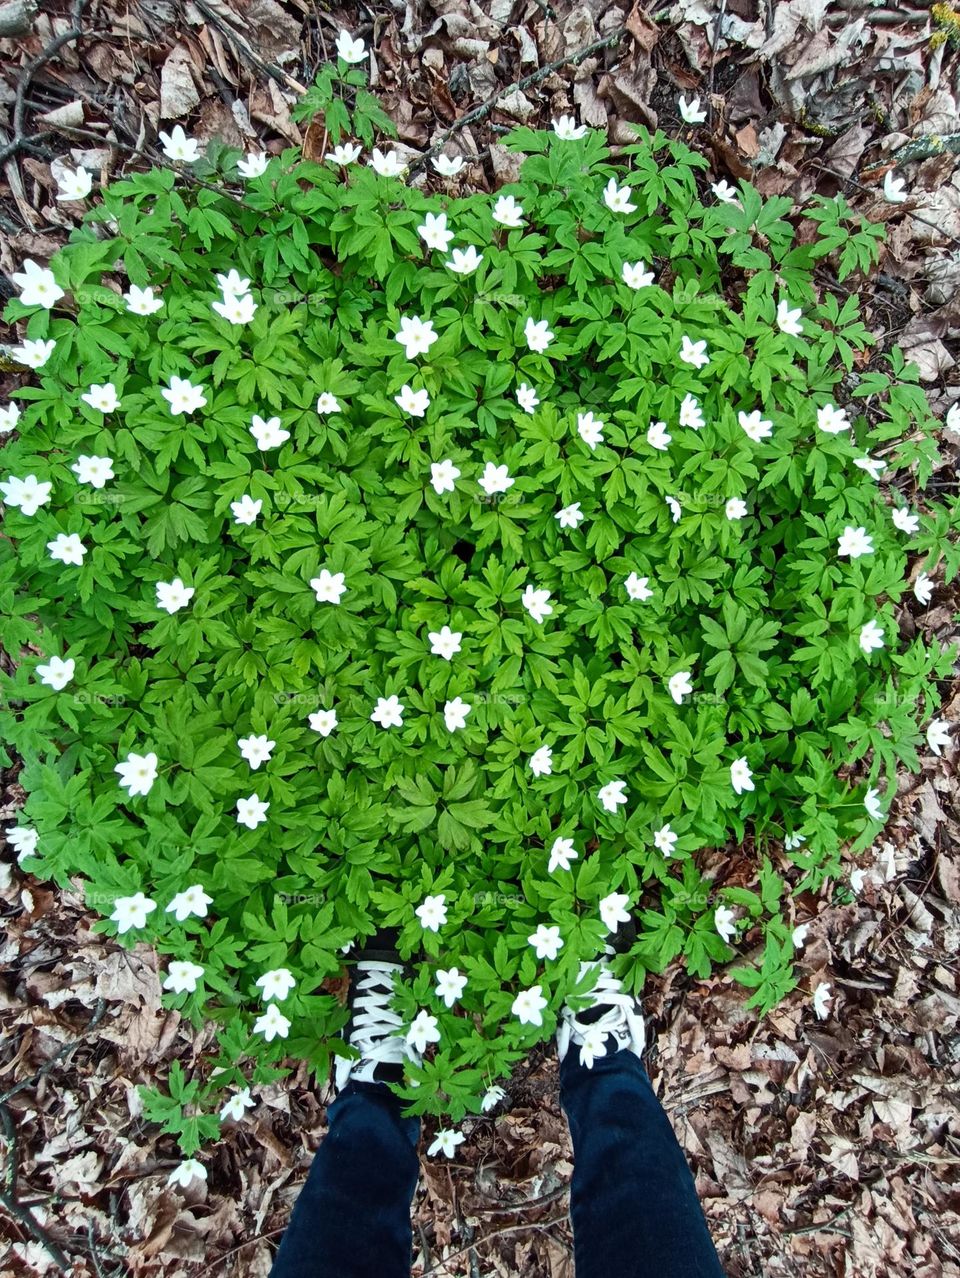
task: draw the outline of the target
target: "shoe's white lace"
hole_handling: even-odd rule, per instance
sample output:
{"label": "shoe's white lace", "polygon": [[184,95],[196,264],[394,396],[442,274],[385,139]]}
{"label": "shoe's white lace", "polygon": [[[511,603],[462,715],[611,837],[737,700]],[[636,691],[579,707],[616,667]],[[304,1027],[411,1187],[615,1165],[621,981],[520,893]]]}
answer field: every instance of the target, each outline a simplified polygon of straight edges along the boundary
{"label": "shoe's white lace", "polygon": [[[610,1035],[615,1039],[614,1051],[626,1047],[640,1057],[644,1049],[645,1034],[642,1016],[638,1012],[635,998],[623,990],[622,982],[614,976],[603,959],[581,964],[578,981],[582,981],[589,970],[600,968],[596,983],[586,998],[590,1001],[579,1015],[568,1005],[563,1006],[557,1032],[558,1054],[562,1062],[572,1042],[580,1047],[580,1062],[588,1068],[592,1068],[594,1058],[608,1053]],[[578,1017],[599,1006],[607,1007],[602,1015],[587,1022],[581,1021]]]}
{"label": "shoe's white lace", "polygon": [[421,1058],[414,1048],[406,1043],[404,1036],[395,1032],[403,1026],[403,1018],[390,1007],[395,976],[403,970],[402,965],[374,960],[359,960],[355,966],[354,979],[356,992],[348,1041],[360,1052],[360,1060],[336,1058],[336,1087],[339,1092],[349,1077],[362,1081],[373,1081],[376,1068],[379,1064],[401,1065],[409,1058],[421,1064]]}

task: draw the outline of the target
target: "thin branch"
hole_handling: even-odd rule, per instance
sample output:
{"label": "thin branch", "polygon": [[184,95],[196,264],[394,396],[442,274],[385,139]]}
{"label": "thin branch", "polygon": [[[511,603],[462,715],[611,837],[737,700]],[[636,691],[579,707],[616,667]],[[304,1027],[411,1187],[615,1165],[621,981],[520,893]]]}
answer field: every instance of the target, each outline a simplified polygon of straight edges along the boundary
{"label": "thin branch", "polygon": [[24,131],[26,108],[26,94],[33,77],[39,69],[55,55],[63,46],[80,37],[83,33],[81,22],[82,14],[89,0],[74,0],[72,15],[72,26],[49,42],[37,56],[22,67],[18,78],[13,111],[13,137],[0,151],[0,164],[4,163],[22,150],[31,149]]}
{"label": "thin branch", "polygon": [[520,91],[543,80],[555,71],[566,66],[576,66],[592,54],[606,48],[619,44],[626,33],[626,27],[620,27],[615,32],[547,65],[528,75],[500,88],[479,106],[468,112],[447,129],[433,145],[408,167],[411,174],[422,168],[431,157],[439,152],[449,138],[464,128],[488,115],[502,98],[513,91]]}
{"label": "thin branch", "polygon": [[48,1235],[30,1210],[18,1201],[16,1190],[17,1174],[17,1143],[16,1128],[7,1106],[0,1102],[0,1119],[8,1147],[7,1154],[8,1162],[5,1187],[0,1190],[0,1203],[11,1216],[22,1224],[35,1240],[43,1246],[59,1269],[66,1273],[72,1267],[67,1257],[59,1247]]}
{"label": "thin branch", "polygon": [[22,1080],[0,1096],[0,1106],[4,1105],[7,1101],[20,1092],[34,1086],[59,1063],[63,1060],[76,1048],[85,1041],[90,1032],[99,1024],[105,1014],[107,1005],[105,1000],[98,999],[92,1016],[80,1037],[66,1044],[28,1079]]}
{"label": "thin branch", "polygon": [[194,0],[196,7],[224,36],[240,55],[251,67],[279,83],[284,83],[302,95],[306,92],[306,87],[277,66],[263,60],[240,32],[235,31],[213,5],[205,0]]}

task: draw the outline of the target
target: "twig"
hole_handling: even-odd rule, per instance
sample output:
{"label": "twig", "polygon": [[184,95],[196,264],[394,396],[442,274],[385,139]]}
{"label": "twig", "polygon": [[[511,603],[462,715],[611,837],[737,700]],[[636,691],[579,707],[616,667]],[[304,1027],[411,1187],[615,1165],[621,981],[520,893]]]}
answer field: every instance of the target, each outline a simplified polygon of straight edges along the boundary
{"label": "twig", "polygon": [[253,68],[277,82],[284,83],[302,95],[306,92],[306,87],[280,68],[263,60],[242,34],[234,30],[213,5],[205,0],[195,0],[196,7],[225,37],[234,47],[243,59],[247,61]]}
{"label": "twig", "polygon": [[16,1128],[7,1106],[0,1101],[0,1117],[8,1147],[7,1155],[8,1161],[5,1187],[0,1190],[0,1203],[8,1213],[21,1223],[37,1242],[44,1246],[54,1262],[62,1272],[67,1272],[72,1266],[61,1249],[46,1233],[31,1211],[18,1201],[16,1192],[17,1170],[17,1147]]}
{"label": "twig", "polygon": [[[550,1220],[542,1222],[535,1222],[505,1227],[484,1236],[480,1241],[487,1243],[496,1238],[519,1232],[533,1230],[546,1230],[554,1225],[567,1222],[569,1218],[569,1214],[565,1213]],[[441,1267],[445,1269],[450,1263],[466,1255],[473,1250],[476,1244],[471,1244],[457,1252],[443,1258],[440,1263]]]}
{"label": "twig", "polygon": [[31,148],[24,132],[24,119],[26,111],[26,94],[33,76],[47,62],[66,44],[82,36],[81,16],[89,0],[74,0],[72,15],[72,26],[49,42],[39,54],[21,69],[16,89],[13,116],[13,138],[0,151],[0,165],[22,150]]}
{"label": "twig", "polygon": [[712,104],[714,88],[717,49],[720,37],[720,29],[725,13],[727,0],[722,0],[715,20],[711,53],[707,101],[712,121],[713,109]]}
{"label": "twig", "polygon": [[83,1042],[104,1016],[107,1005],[105,1000],[98,999],[92,1017],[85,1028],[81,1037],[63,1045],[59,1051],[39,1068],[34,1075],[16,1084],[0,1096],[0,1107],[19,1092],[34,1086],[61,1061]]}
{"label": "twig", "polygon": [[505,95],[516,90],[521,92],[526,88],[541,81],[560,68],[567,66],[575,66],[597,51],[618,44],[626,33],[626,27],[620,27],[613,33],[582,48],[573,54],[561,58],[499,89],[479,106],[468,112],[447,129],[433,145],[408,167],[411,174],[422,168],[431,157],[439,152],[449,138],[462,129],[485,117]]}
{"label": "twig", "polygon": [[[827,173],[841,181],[848,183],[866,194],[875,195],[877,189],[869,187],[852,177],[846,177],[814,158],[813,162],[817,165],[820,170]],[[942,226],[908,209],[903,209],[910,217],[938,231],[956,245],[960,246],[960,239],[943,230]]]}

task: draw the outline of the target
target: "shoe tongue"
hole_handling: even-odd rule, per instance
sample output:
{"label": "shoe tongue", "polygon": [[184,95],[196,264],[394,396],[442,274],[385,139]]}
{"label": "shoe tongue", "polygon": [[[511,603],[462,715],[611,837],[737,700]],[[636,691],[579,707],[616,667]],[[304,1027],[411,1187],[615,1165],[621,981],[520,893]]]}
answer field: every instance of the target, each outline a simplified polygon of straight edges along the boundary
{"label": "shoe tongue", "polygon": [[591,1024],[601,1020],[604,1015],[609,1011],[609,1007],[601,1004],[597,1004],[583,1012],[575,1014],[577,1021],[582,1024]]}
{"label": "shoe tongue", "polygon": [[375,1081],[387,1083],[402,1083],[404,1074],[404,1069],[402,1065],[394,1063],[383,1062],[376,1066],[373,1077]]}

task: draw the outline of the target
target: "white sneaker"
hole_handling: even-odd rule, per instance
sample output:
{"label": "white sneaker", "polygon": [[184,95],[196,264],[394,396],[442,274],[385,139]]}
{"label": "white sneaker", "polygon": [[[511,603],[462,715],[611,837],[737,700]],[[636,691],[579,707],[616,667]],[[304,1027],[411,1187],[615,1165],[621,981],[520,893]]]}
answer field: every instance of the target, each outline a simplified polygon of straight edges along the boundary
{"label": "white sneaker", "polygon": [[559,1059],[564,1061],[571,1042],[580,1048],[580,1063],[590,1070],[596,1058],[626,1049],[641,1057],[645,1046],[645,1029],[636,998],[625,992],[621,981],[614,976],[605,959],[581,963],[578,983],[592,970],[599,969],[596,983],[588,995],[577,997],[589,999],[588,1007],[578,1013],[565,1003],[561,1011],[556,1037]]}
{"label": "white sneaker", "polygon": [[403,964],[373,959],[360,958],[355,964],[351,984],[351,998],[352,1016],[348,1026],[347,1041],[360,1052],[360,1059],[337,1057],[335,1061],[335,1089],[338,1094],[349,1081],[402,1081],[404,1061],[411,1060],[418,1065],[422,1064],[422,1056],[406,1042],[402,1032],[403,1018],[390,1007],[396,977],[404,971]]}

